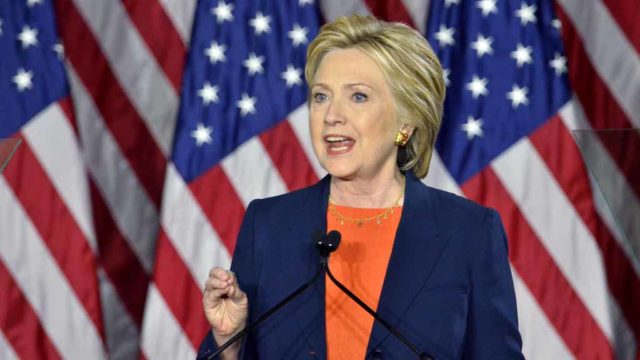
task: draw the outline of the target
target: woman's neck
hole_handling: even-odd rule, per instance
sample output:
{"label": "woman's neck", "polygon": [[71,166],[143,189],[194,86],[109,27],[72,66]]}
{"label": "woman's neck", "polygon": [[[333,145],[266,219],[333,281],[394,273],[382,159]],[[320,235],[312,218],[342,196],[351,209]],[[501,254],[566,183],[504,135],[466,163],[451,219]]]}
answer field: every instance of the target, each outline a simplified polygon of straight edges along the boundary
{"label": "woman's neck", "polygon": [[[330,195],[333,202],[338,205],[360,208],[387,208],[395,205],[403,190],[403,176],[397,168],[393,173],[382,174],[369,178],[362,178],[344,179],[336,177],[331,177]],[[397,203],[402,206],[403,198]]]}

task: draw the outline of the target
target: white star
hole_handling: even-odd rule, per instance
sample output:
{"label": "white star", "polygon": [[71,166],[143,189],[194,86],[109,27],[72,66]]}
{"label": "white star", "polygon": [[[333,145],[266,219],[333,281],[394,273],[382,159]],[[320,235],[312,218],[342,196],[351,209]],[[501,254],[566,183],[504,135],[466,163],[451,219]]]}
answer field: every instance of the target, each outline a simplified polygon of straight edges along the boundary
{"label": "white star", "polygon": [[214,64],[218,62],[224,62],[226,59],[225,52],[227,48],[225,44],[219,44],[215,41],[212,41],[209,47],[205,50],[204,54],[209,58],[211,64]]}
{"label": "white star", "polygon": [[469,140],[473,139],[475,136],[482,137],[483,133],[482,127],[483,123],[482,119],[475,119],[471,116],[468,116],[466,123],[462,124],[461,128],[466,134]]}
{"label": "white star", "polygon": [[536,5],[527,5],[524,1],[521,5],[520,9],[519,9],[515,12],[515,16],[519,18],[520,18],[521,24],[524,26],[528,24],[529,22],[534,23],[536,22],[536,17],[535,12],[537,8]]}
{"label": "white star", "polygon": [[254,27],[255,35],[259,35],[263,33],[267,33],[271,30],[270,25],[271,17],[269,16],[264,16],[261,12],[257,12],[256,17],[250,20],[250,26]]}
{"label": "white star", "polygon": [[445,6],[448,7],[452,5],[458,5],[460,0],[445,0]]}
{"label": "white star", "polygon": [[305,5],[312,5],[314,1],[315,0],[299,0],[299,6],[301,6],[301,7]]}
{"label": "white star", "polygon": [[264,57],[262,56],[256,56],[256,54],[252,52],[247,59],[243,61],[243,65],[248,69],[249,75],[254,75],[257,73],[262,74],[264,71],[262,64],[264,61]]}
{"label": "white star", "polygon": [[198,91],[197,95],[202,98],[203,104],[207,105],[211,103],[216,103],[220,100],[218,94],[219,90],[218,86],[212,86],[209,82],[205,82],[202,88]]}
{"label": "white star", "polygon": [[216,17],[217,23],[222,23],[225,21],[233,21],[233,13],[232,13],[234,6],[233,4],[226,4],[224,0],[221,0],[216,7],[211,9],[211,11]]}
{"label": "white star", "polygon": [[477,8],[481,9],[482,15],[486,17],[487,16],[492,13],[496,14],[497,12],[496,1],[498,0],[481,0],[476,3]]}
{"label": "white star", "polygon": [[29,7],[33,7],[33,6],[38,4],[42,4],[42,0],[27,0],[27,4]]}
{"label": "white star", "polygon": [[447,86],[449,86],[450,82],[449,76],[451,72],[450,69],[446,68],[444,68],[443,71],[443,75],[446,87]]}
{"label": "white star", "polygon": [[561,30],[562,26],[561,22],[558,18],[554,19],[551,22],[552,27],[553,27],[558,30]]}
{"label": "white star", "polygon": [[29,26],[25,25],[22,30],[17,36],[18,40],[22,43],[22,48],[27,48],[31,46],[34,46],[38,44],[38,38],[37,40],[38,30],[36,29],[30,28]]}
{"label": "white star", "polygon": [[65,58],[64,57],[64,47],[59,41],[52,46],[52,51],[54,51],[57,55],[59,59]]}
{"label": "white star", "polygon": [[302,72],[302,70],[298,68],[295,68],[292,64],[288,64],[287,67],[286,71],[284,71],[281,75],[281,76],[285,81],[288,88],[294,87],[292,86],[294,85],[298,85],[302,84],[301,76]]}
{"label": "white star", "polygon": [[251,97],[247,94],[243,92],[241,100],[237,101],[237,106],[240,110],[242,118],[248,114],[252,114],[256,112],[255,106],[256,102],[256,98],[255,97]]}
{"label": "white star", "polygon": [[517,43],[517,49],[512,52],[511,53],[511,58],[515,59],[517,63],[518,67],[522,67],[525,64],[531,64],[532,62],[532,47],[526,46],[528,47],[526,47],[519,43],[518,45]]}
{"label": "white star", "polygon": [[493,54],[492,45],[493,41],[492,37],[485,38],[482,34],[478,34],[478,38],[475,42],[471,43],[471,48],[475,50],[479,58],[486,54]]}
{"label": "white star", "polygon": [[288,37],[292,39],[293,46],[296,47],[302,44],[306,44],[308,41],[306,36],[309,30],[305,27],[300,27],[300,25],[296,23],[291,31],[288,32]]}
{"label": "white star", "polygon": [[206,143],[207,144],[211,144],[213,141],[212,136],[211,138],[212,128],[205,126],[201,123],[198,123],[197,128],[191,132],[191,136],[195,139],[197,146],[201,146]]}
{"label": "white star", "polygon": [[476,75],[473,75],[472,81],[467,84],[466,87],[467,90],[471,91],[473,98],[476,99],[481,95],[487,95],[488,91],[487,87],[488,81],[486,78],[480,78]]}
{"label": "white star", "polygon": [[27,89],[31,89],[33,86],[32,80],[33,78],[33,73],[30,71],[26,71],[22,68],[20,68],[17,73],[12,79],[12,80],[16,85],[18,91],[21,92]]}
{"label": "white star", "polygon": [[448,28],[444,25],[440,25],[439,30],[434,35],[435,39],[439,42],[440,47],[444,47],[448,45],[454,45],[455,43],[454,36],[455,32],[455,28]]}
{"label": "white star", "polygon": [[558,53],[555,53],[554,59],[551,60],[549,64],[554,70],[556,75],[559,76],[562,74],[567,72],[567,69],[566,58]]}
{"label": "white star", "polygon": [[517,108],[520,105],[527,105],[529,101],[527,97],[528,89],[527,87],[520,88],[516,85],[514,85],[511,91],[507,93],[507,97],[512,103],[513,108]]}

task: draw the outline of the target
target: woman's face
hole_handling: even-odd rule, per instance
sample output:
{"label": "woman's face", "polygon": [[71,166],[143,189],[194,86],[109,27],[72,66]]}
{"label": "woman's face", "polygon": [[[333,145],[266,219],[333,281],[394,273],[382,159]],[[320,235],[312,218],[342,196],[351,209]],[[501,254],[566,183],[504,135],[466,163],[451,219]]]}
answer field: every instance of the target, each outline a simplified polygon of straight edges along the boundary
{"label": "woman's face", "polygon": [[395,103],[391,91],[378,65],[367,55],[359,49],[342,49],[331,51],[325,55],[318,68],[311,88],[310,111],[310,126],[313,146],[315,153],[323,167],[334,177],[352,179],[357,178],[368,179],[388,171],[393,174],[396,167],[397,148],[394,144],[395,133],[400,129],[395,113]]}

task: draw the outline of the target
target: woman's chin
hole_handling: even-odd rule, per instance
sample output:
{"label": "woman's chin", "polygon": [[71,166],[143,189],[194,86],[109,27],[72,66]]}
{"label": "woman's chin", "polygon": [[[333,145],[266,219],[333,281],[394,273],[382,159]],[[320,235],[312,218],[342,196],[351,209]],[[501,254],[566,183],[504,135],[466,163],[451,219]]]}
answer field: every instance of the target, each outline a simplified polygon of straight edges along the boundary
{"label": "woman's chin", "polygon": [[332,177],[344,179],[349,179],[354,177],[357,173],[357,169],[354,165],[340,164],[332,164],[324,167]]}

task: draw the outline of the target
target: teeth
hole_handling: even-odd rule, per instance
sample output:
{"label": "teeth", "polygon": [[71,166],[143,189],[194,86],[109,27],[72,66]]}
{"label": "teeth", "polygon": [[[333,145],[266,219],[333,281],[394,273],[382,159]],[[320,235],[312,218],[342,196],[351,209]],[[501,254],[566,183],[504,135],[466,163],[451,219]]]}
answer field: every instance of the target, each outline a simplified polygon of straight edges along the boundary
{"label": "teeth", "polygon": [[343,146],[341,147],[337,147],[333,148],[333,151],[343,151],[348,149],[348,146]]}
{"label": "teeth", "polygon": [[336,142],[345,141],[348,139],[344,137],[331,136],[326,138],[326,140],[329,142]]}

